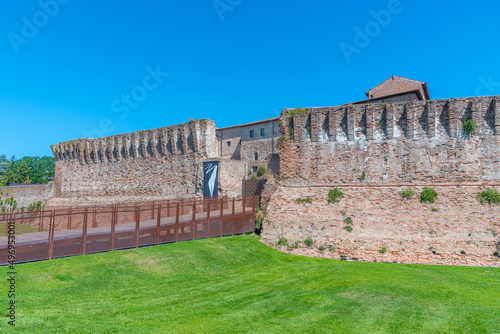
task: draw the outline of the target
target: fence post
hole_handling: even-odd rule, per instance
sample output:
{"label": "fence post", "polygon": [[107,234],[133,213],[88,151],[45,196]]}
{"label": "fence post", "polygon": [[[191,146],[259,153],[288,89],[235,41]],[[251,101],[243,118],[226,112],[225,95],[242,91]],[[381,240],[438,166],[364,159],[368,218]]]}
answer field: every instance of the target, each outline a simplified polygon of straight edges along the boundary
{"label": "fence post", "polygon": [[82,245],[82,254],[86,254],[87,236],[88,218],[88,208],[85,208],[84,211],[84,216],[82,232],[82,236],[83,240]]}
{"label": "fence post", "polygon": [[157,221],[157,245],[159,245],[160,241],[160,237],[161,219],[161,204],[158,204]]}
{"label": "fence post", "polygon": [[175,239],[177,243],[178,241],[178,236],[179,224],[179,220],[180,210],[179,212],[180,206],[180,202],[177,202],[176,207],[176,214],[175,231]]}
{"label": "fence post", "polygon": [[42,232],[43,230],[43,225],[42,210],[40,210],[39,213],[39,232]]}
{"label": "fence post", "polygon": [[116,218],[118,211],[118,209],[117,208],[113,208],[112,211],[111,230],[111,248],[112,252],[114,250],[115,238],[115,232]]}
{"label": "fence post", "polygon": [[211,236],[210,235],[210,218],[211,208],[211,204],[212,198],[208,199],[207,217],[207,237]]}
{"label": "fence post", "polygon": [[6,217],[7,217],[7,221],[5,221],[6,226],[5,231],[5,236],[8,236],[8,230],[9,220],[8,215],[2,215],[2,220]]}
{"label": "fence post", "polygon": [[49,255],[48,253],[49,260],[51,260],[53,256],[53,242],[55,223],[54,212],[55,211],[51,210],[49,224]]}
{"label": "fence post", "polygon": [[68,209],[68,218],[67,229],[70,230],[71,230],[71,209],[72,208]]}
{"label": "fence post", "polygon": [[232,207],[232,233],[234,236],[235,226],[235,199],[233,196]]}
{"label": "fence post", "polygon": [[220,200],[220,236],[224,235],[223,234],[223,224],[224,206],[224,200],[222,197]]}
{"label": "fence post", "polygon": [[245,215],[245,206],[246,204],[245,201],[246,203],[245,199],[247,198],[243,197],[242,198],[242,212],[244,217]]}
{"label": "fence post", "polygon": [[136,218],[135,235],[135,247],[138,248],[139,242],[139,234],[140,216],[140,206],[137,206],[136,209]]}
{"label": "fence post", "polygon": [[95,227],[93,228],[97,227],[97,209],[95,205],[94,204],[93,219],[92,227]]}
{"label": "fence post", "polygon": [[154,208],[155,210],[154,204],[151,204],[151,218],[153,221],[154,217]]}
{"label": "fence post", "polygon": [[170,200],[167,200],[167,217],[170,217]]}
{"label": "fence post", "polygon": [[193,205],[192,222],[192,227],[191,225],[192,233],[192,238],[194,241],[195,237],[196,219],[196,199],[194,199],[193,201]]}

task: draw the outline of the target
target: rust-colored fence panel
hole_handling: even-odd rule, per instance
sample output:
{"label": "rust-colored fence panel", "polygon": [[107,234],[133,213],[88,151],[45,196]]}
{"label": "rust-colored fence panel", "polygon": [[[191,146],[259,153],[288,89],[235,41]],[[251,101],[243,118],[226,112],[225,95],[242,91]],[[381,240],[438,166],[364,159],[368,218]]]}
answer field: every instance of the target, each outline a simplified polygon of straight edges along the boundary
{"label": "rust-colored fence panel", "polygon": [[258,203],[258,196],[235,198],[188,199],[177,201],[167,201],[159,203],[143,203],[139,205],[123,205],[62,208],[57,210],[44,210],[29,212],[19,212],[0,215],[0,223],[5,224],[5,236],[0,238],[0,265],[7,265],[8,253],[8,224],[14,223],[16,230],[15,238],[16,254],[15,262],[25,262],[101,252],[189,240],[252,232],[255,224],[255,213]]}

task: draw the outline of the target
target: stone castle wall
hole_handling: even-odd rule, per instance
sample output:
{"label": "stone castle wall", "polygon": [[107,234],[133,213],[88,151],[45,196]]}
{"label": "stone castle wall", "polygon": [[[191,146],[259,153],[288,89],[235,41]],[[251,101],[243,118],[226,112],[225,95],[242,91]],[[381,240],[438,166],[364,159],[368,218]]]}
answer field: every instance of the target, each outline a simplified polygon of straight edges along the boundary
{"label": "stone castle wall", "polygon": [[[342,106],[330,108],[311,108],[306,115],[298,113],[290,117],[291,110],[285,109],[280,119],[280,126],[287,139],[281,146],[280,152],[281,172],[282,179],[286,182],[305,184],[342,183],[360,182],[361,174],[365,172],[364,183],[374,184],[393,183],[425,183],[499,181],[500,133],[500,97],[479,97],[458,99],[370,105]],[[467,138],[462,132],[462,123],[471,118],[478,126],[477,134]]]}
{"label": "stone castle wall", "polygon": [[18,205],[18,208],[25,207],[32,203],[39,201],[45,202],[51,198],[52,194],[53,187],[53,183],[49,182],[48,184],[39,184],[16,186],[6,186],[0,187],[0,191],[2,194],[2,199],[4,200],[9,197],[14,197]]}
{"label": "stone castle wall", "polygon": [[[500,190],[500,96],[368,105],[343,106],[328,108],[309,108],[305,114],[296,113],[290,118],[292,110],[284,109],[280,119],[280,126],[286,138],[280,145],[280,181],[269,200],[261,239],[274,246],[283,236],[291,245],[311,237],[315,243],[315,247],[306,247],[303,243],[291,253],[359,260],[413,263],[482,265],[499,266],[500,239],[500,206],[483,205],[476,199],[477,193],[490,187]],[[419,195],[425,185],[434,188],[438,193],[438,200],[432,204],[420,204]],[[338,186],[345,196],[338,204],[327,204],[328,191]],[[478,126],[476,134],[466,137],[462,131],[462,123],[471,118]],[[410,187],[416,194],[412,200],[402,200],[401,191]],[[353,219],[353,231],[349,233],[344,228],[347,215]],[[296,199],[312,198],[313,204],[297,204]],[[388,251],[381,253],[382,247]]]}
{"label": "stone castle wall", "polygon": [[56,167],[54,196],[66,198],[77,197],[133,197],[160,196],[164,198],[173,198],[192,197],[201,193],[203,180],[202,167],[204,159],[217,157],[217,145],[215,122],[208,120],[198,120],[188,123],[151,130],[142,131],[96,139],[82,139],[53,145],[52,149],[56,160]]}

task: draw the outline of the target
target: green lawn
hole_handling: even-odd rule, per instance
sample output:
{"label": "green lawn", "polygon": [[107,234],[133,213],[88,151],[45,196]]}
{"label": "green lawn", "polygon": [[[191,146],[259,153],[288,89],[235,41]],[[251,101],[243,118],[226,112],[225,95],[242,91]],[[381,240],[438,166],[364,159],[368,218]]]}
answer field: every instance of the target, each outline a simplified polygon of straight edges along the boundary
{"label": "green lawn", "polygon": [[[22,224],[17,224],[16,223],[15,228],[16,235],[30,233],[34,232],[38,232],[39,230],[38,228],[32,227],[28,225]],[[6,223],[2,222],[0,222],[0,236],[5,236],[6,227]],[[44,231],[49,231],[46,229],[44,229]]]}
{"label": "green lawn", "polygon": [[[17,324],[14,332],[35,333],[449,333],[500,333],[500,269],[481,268],[345,262],[294,256],[279,252],[260,243],[257,236],[239,236],[184,242],[153,247],[105,253],[17,265]],[[3,317],[7,302],[7,281],[2,279],[1,308]],[[7,319],[0,318],[0,332],[8,332]],[[6,276],[7,268],[2,266],[2,277]]]}

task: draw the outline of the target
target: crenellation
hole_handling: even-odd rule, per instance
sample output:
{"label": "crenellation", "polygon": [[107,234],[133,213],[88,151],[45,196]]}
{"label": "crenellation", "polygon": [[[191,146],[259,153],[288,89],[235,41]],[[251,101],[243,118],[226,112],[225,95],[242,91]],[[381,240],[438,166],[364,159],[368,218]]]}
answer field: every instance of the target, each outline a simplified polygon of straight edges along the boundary
{"label": "crenellation", "polygon": [[389,139],[393,139],[394,137],[394,115],[393,106],[391,105],[387,105],[385,106],[386,120],[386,138]]}
{"label": "crenellation", "polygon": [[500,135],[500,105],[499,98],[497,97],[493,99],[493,106],[492,111],[493,109],[494,129],[494,134],[496,135]]}
{"label": "crenellation", "polygon": [[429,138],[434,138],[436,135],[436,103],[430,101],[426,103],[427,121],[427,133]]}
{"label": "crenellation", "polygon": [[365,124],[366,128],[366,140],[372,141],[374,138],[374,130],[375,132],[374,125],[374,106],[372,105],[366,105],[365,108],[366,120]]}

